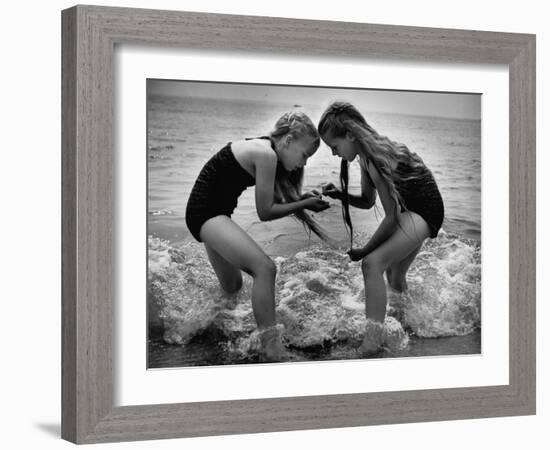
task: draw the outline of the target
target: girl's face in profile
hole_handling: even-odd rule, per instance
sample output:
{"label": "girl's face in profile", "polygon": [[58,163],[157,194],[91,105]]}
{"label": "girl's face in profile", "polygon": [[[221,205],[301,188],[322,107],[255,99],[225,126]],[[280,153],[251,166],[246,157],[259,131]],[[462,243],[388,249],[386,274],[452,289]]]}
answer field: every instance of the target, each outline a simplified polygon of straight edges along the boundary
{"label": "girl's face in profile", "polygon": [[354,136],[347,132],[343,137],[334,137],[329,133],[323,136],[322,135],[322,139],[331,150],[333,155],[337,156],[346,160],[350,162],[354,160],[358,153],[358,145],[357,141]]}
{"label": "girl's face in profile", "polygon": [[307,137],[297,139],[289,135],[284,138],[282,149],[279,153],[279,159],[286,171],[292,171],[305,166],[307,162],[307,159],[314,155],[318,147],[313,145],[313,141],[311,138]]}

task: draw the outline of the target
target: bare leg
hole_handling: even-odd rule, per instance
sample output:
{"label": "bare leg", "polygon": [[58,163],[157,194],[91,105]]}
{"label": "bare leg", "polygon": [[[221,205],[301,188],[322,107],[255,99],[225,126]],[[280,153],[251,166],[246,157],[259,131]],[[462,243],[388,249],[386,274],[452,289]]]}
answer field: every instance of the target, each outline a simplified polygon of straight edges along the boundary
{"label": "bare leg", "polygon": [[400,226],[391,237],[363,259],[362,268],[365,285],[365,302],[367,321],[364,340],[359,350],[364,356],[371,356],[380,350],[386,339],[386,329],[384,324],[386,313],[387,297],[386,288],[382,274],[389,268],[389,278],[400,275],[396,264],[410,258],[407,267],[411,263],[422,243],[429,235],[429,229],[425,221],[419,215],[410,212],[400,213],[399,219]]}
{"label": "bare leg", "polygon": [[[275,326],[275,305],[274,296],[276,267],[272,260],[266,255],[252,238],[227,216],[217,216],[209,220],[202,226],[200,234],[201,238],[208,248],[214,250],[215,270],[223,286],[230,287],[236,280],[236,271],[241,269],[253,277],[252,300],[253,312],[259,329]],[[221,259],[216,259],[216,254],[220,255],[230,265],[225,265]]]}
{"label": "bare leg", "polygon": [[363,259],[362,268],[365,285],[366,307],[366,317],[379,322],[383,322],[385,318],[387,298],[383,274],[387,268],[405,259],[421,246],[422,242],[429,236],[429,229],[425,221],[417,214],[410,212],[406,212],[399,215],[400,226],[391,237]]}
{"label": "bare leg", "polygon": [[365,307],[366,317],[379,322],[383,322],[385,318],[387,298],[386,291],[386,287],[382,276],[383,268],[380,268],[374,260],[368,260],[365,258],[362,263],[363,278],[365,285]]}
{"label": "bare leg", "polygon": [[222,285],[229,293],[239,288],[242,282],[240,271],[244,271],[253,277],[252,298],[252,308],[260,332],[261,350],[262,359],[268,361],[278,361],[285,358],[285,352],[276,325],[274,292],[275,288],[276,267],[272,260],[264,253],[254,240],[227,216],[218,216],[208,220],[202,227],[200,234],[201,238],[205,244],[211,262]]}
{"label": "bare leg", "polygon": [[390,266],[386,269],[386,276],[389,284],[392,289],[400,293],[406,291],[408,287],[407,285],[406,276],[408,270],[422,246],[421,244],[410,254],[401,261],[395,263]]}
{"label": "bare leg", "polygon": [[233,294],[239,291],[242,286],[242,275],[240,269],[232,264],[224,258],[209,245],[205,244],[207,254],[217,276],[223,290],[229,294]]}

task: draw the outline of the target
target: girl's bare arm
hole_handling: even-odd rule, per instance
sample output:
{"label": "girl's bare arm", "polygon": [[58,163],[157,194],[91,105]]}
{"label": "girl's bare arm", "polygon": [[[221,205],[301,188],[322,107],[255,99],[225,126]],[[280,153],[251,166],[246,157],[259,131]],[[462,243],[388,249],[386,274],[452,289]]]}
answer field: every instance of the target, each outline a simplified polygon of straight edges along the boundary
{"label": "girl's bare arm", "polygon": [[377,191],[379,192],[380,198],[385,212],[385,216],[373,235],[364,247],[357,249],[352,249],[350,255],[353,260],[358,260],[363,258],[375,249],[392,235],[395,231],[398,225],[395,201],[391,196],[386,182],[381,176],[373,164],[369,164],[368,167],[369,174],[373,181]]}
{"label": "girl's bare arm", "polygon": [[255,197],[257,213],[261,221],[268,221],[287,216],[303,209],[309,209],[316,212],[321,211],[330,207],[328,203],[316,197],[305,198],[295,202],[281,204],[274,201],[274,189],[277,158],[273,152],[260,151],[255,152],[255,176],[256,180]]}
{"label": "girl's bare arm", "polygon": [[[361,195],[348,194],[349,204],[354,207],[362,209],[369,209],[373,207],[376,201],[376,189],[372,180],[366,169],[361,162]],[[333,183],[329,183],[323,186],[323,194],[341,201],[343,196],[342,191],[336,187]]]}

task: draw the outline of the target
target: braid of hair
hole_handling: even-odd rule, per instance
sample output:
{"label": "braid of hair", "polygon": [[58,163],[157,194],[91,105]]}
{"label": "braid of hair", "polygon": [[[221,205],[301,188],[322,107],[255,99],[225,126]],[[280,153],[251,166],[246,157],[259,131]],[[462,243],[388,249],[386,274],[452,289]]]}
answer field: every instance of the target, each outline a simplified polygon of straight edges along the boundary
{"label": "braid of hair", "polygon": [[349,198],[348,187],[349,183],[348,166],[348,161],[343,158],[341,162],[340,173],[340,180],[342,195],[342,214],[345,225],[349,234],[350,240],[350,249],[353,248],[353,227],[350,214],[349,207]]}

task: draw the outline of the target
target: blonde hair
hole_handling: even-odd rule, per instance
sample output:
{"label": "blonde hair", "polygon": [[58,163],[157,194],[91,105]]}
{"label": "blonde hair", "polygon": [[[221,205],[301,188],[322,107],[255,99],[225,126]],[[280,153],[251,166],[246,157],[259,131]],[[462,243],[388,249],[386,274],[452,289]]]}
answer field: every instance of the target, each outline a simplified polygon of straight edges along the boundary
{"label": "blonde hair", "polygon": [[[396,182],[400,183],[405,181],[420,180],[430,174],[421,158],[417,154],[412,152],[404,145],[393,141],[377,132],[373,127],[369,125],[359,111],[351,103],[338,101],[331,104],[323,114],[318,125],[318,131],[321,136],[341,137],[345,136],[346,132],[354,136],[359,143],[360,157],[373,163],[383,180],[387,184],[390,195],[394,201],[394,210],[397,214],[400,208],[407,209],[396,186]],[[348,162],[342,159],[340,177],[343,194],[342,206],[344,219],[350,231],[351,239],[353,239],[353,229],[349,212],[349,201],[347,189],[348,181]],[[399,170],[400,162],[406,169],[406,174]],[[359,135],[354,125],[362,131]]]}
{"label": "blonde hair", "polygon": [[282,115],[277,121],[273,130],[271,131],[270,136],[276,140],[278,140],[289,134],[296,139],[300,139],[306,137],[310,137],[312,141],[312,147],[318,148],[320,144],[320,138],[316,128],[310,118],[305,114],[296,110],[295,112],[288,112]]}
{"label": "blonde hair", "polygon": [[[311,138],[310,148],[318,148],[320,144],[320,138],[315,126],[307,115],[301,112],[287,112],[276,121],[274,129],[269,134],[271,140],[277,142],[289,135],[298,140],[306,138]],[[274,192],[275,201],[279,203],[291,203],[301,200],[301,194],[304,172],[304,168],[299,168],[292,171],[287,171],[279,161],[276,170]],[[304,210],[300,210],[293,214],[296,219],[303,224],[306,230],[314,233],[327,243],[334,245],[334,240],[330,238],[324,229]]]}

